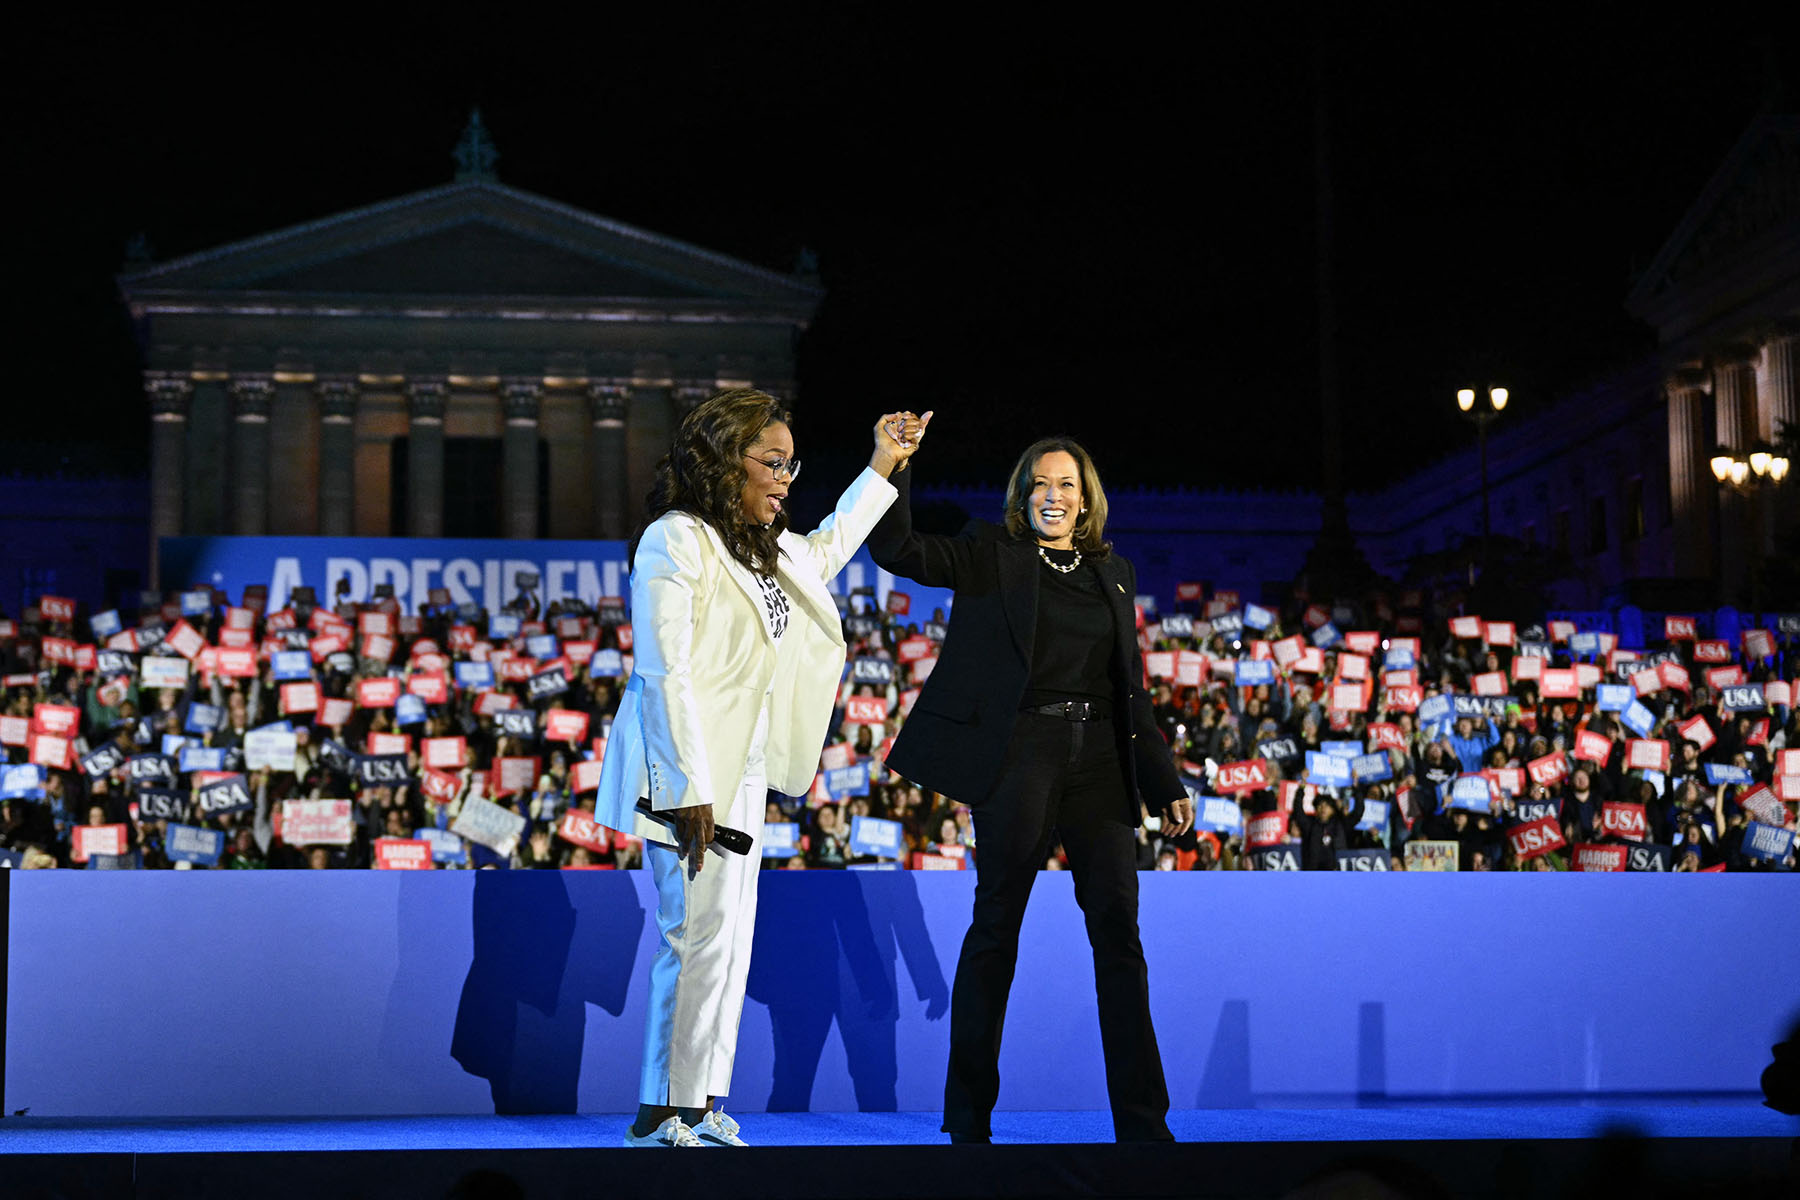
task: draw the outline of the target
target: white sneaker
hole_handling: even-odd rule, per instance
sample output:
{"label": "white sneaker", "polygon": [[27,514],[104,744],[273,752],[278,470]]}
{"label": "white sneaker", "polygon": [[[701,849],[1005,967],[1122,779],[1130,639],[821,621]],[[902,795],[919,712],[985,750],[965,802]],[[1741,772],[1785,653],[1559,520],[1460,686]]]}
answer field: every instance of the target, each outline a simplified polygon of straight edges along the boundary
{"label": "white sneaker", "polygon": [[747,1143],[739,1137],[740,1124],[720,1110],[712,1110],[707,1112],[693,1129],[700,1140],[708,1146],[746,1147]]}
{"label": "white sneaker", "polygon": [[636,1136],[629,1126],[622,1143],[627,1147],[648,1147],[689,1148],[703,1147],[710,1144],[702,1141],[677,1115],[666,1119],[652,1132],[642,1137]]}

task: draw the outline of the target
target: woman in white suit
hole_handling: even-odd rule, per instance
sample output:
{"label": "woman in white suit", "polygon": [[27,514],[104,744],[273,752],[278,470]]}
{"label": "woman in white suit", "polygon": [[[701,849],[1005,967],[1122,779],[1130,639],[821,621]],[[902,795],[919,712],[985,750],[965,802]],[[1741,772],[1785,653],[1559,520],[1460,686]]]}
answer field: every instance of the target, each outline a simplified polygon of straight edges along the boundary
{"label": "woman in white suit", "polygon": [[716,1102],[728,1092],[752,944],[760,848],[727,853],[714,840],[715,825],[760,838],[767,790],[803,795],[813,781],[846,656],[838,611],[825,583],[848,561],[897,494],[886,478],[910,457],[923,426],[908,414],[890,414],[877,421],[872,459],[819,528],[806,537],[786,531],[786,497],[799,468],[787,414],[772,396],[740,387],[712,396],[683,419],[648,500],[647,523],[632,546],[631,594],[635,665],[612,730],[597,796],[597,820],[641,837],[657,889],[660,942],[652,962],[639,1117],[624,1138],[628,1146],[745,1145]]}

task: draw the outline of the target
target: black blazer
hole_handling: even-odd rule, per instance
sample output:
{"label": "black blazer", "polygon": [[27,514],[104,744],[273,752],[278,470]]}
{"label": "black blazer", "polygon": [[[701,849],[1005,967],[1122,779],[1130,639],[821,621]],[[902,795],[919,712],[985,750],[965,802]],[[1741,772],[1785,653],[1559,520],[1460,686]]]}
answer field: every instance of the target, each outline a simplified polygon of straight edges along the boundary
{"label": "black blazer", "polygon": [[[888,755],[885,765],[911,781],[965,803],[980,804],[996,783],[1029,679],[1039,588],[1039,558],[1035,542],[1012,537],[1002,526],[973,520],[956,538],[915,533],[910,516],[910,469],[892,476],[899,494],[866,541],[874,560],[881,568],[926,585],[952,588],[956,595],[939,659]],[[1095,562],[1113,611],[1116,634],[1111,669],[1115,693],[1113,725],[1131,811],[1122,815],[1132,826],[1138,824],[1138,795],[1157,813],[1186,794],[1152,713],[1135,632],[1135,573],[1128,560],[1111,553]]]}

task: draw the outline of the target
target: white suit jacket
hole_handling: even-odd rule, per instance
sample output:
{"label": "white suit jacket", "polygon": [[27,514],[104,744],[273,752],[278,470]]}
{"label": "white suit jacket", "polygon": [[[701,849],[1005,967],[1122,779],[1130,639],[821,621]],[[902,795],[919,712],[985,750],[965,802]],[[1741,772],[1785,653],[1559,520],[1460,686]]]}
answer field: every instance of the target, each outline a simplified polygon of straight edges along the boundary
{"label": "white suit jacket", "polygon": [[761,590],[751,571],[736,562],[712,526],[687,513],[669,512],[648,525],[638,545],[630,581],[635,665],[611,730],[596,798],[596,820],[608,827],[667,844],[673,841],[669,827],[635,812],[638,799],[647,797],[657,811],[709,803],[722,822],[738,790],[765,693],[771,694],[765,763],[769,788],[798,796],[812,787],[846,657],[840,617],[826,583],[847,563],[897,494],[893,486],[872,469],[865,469],[841,496],[834,512],[811,535],[781,534],[777,579],[791,603],[786,633],[778,645],[768,630]]}

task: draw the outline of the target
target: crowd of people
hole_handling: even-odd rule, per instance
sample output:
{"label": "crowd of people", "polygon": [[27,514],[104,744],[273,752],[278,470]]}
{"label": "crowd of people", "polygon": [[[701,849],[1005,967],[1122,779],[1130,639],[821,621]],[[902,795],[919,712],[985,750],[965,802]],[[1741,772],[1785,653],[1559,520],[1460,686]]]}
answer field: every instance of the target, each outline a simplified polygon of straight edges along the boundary
{"label": "crowd of people", "polygon": [[[496,614],[438,592],[413,616],[388,595],[321,603],[304,587],[270,611],[264,586],[233,598],[207,588],[153,597],[130,619],[48,595],[16,619],[0,617],[0,860],[21,868],[632,868],[641,865],[641,844],[592,820],[600,760],[632,661],[631,627],[621,602],[559,600],[541,608],[529,577],[515,602]],[[1637,649],[1571,620],[1529,625],[1437,611],[1417,592],[1336,607],[1297,598],[1276,610],[1186,585],[1172,604],[1143,598],[1140,634],[1156,716],[1199,813],[1194,830],[1165,838],[1148,812],[1138,837],[1142,870],[1793,870],[1800,785],[1800,721],[1794,706],[1800,635],[1788,619],[1714,639],[1708,618],[1672,615]],[[840,600],[848,654],[831,738],[808,796],[769,795],[761,854],[765,869],[968,869],[979,852],[969,808],[889,773],[881,764],[943,642],[944,613],[914,614],[903,591],[879,605],[867,589]],[[1054,845],[1044,867],[1065,865]]]}

